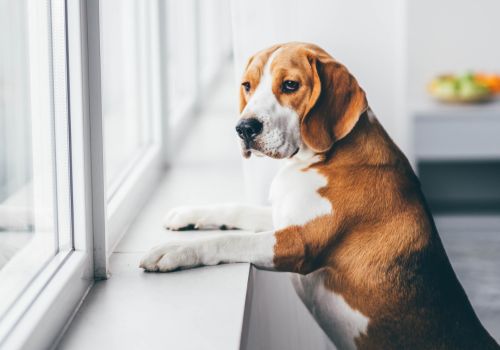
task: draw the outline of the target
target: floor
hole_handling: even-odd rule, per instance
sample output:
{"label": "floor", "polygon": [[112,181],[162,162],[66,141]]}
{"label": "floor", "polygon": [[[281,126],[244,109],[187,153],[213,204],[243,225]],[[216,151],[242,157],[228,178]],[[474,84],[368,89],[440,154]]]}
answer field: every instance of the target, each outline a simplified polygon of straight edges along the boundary
{"label": "floor", "polygon": [[489,216],[480,216],[460,217],[448,216],[435,218],[438,229],[448,255],[455,271],[467,294],[480,320],[493,337],[500,343],[500,216],[495,217]]}
{"label": "floor", "polygon": [[[237,201],[244,197],[242,163],[234,135],[237,107],[229,102],[237,100],[233,86],[233,78],[228,70],[217,89],[209,98],[174,164],[159,187],[119,245],[110,260],[112,277],[108,281],[96,283],[59,346],[62,349],[87,349],[90,342],[97,340],[109,348],[119,347],[115,339],[130,339],[129,348],[158,348],[159,344],[153,344],[151,339],[166,339],[161,345],[168,349],[169,339],[181,337],[197,338],[204,328],[213,327],[212,337],[218,337],[226,343],[236,346],[238,339],[233,337],[241,326],[237,320],[233,322],[231,310],[242,308],[242,299],[234,297],[244,295],[245,282],[240,280],[246,267],[242,264],[226,266],[221,269],[210,267],[213,279],[207,281],[205,269],[198,269],[165,275],[143,273],[138,267],[139,258],[148,249],[166,239],[193,238],[200,233],[189,232],[173,233],[163,231],[161,219],[170,207],[182,205]],[[484,217],[439,217],[437,223],[451,261],[481,320],[495,338],[500,342],[500,218]],[[199,292],[215,284],[220,284],[224,291],[223,295],[216,296]],[[220,327],[215,327],[207,315],[217,315],[218,319],[227,319]],[[194,304],[189,303],[190,298],[197,298],[203,302],[203,310],[193,310]],[[193,325],[190,332],[183,330],[172,333],[181,322]],[[179,314],[178,308],[187,309],[180,314],[197,316],[172,319],[171,313]],[[204,340],[202,336],[199,340],[195,340],[193,348],[203,348]],[[195,277],[188,282],[182,279],[185,273]],[[146,322],[146,327],[135,327]],[[129,332],[135,332],[133,338]],[[155,338],[151,334],[161,335]]]}

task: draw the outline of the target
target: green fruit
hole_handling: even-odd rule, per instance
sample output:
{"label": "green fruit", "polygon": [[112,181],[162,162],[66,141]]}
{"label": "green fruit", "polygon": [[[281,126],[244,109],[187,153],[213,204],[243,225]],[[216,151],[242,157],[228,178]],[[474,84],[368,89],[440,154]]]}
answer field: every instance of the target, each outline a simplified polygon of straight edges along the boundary
{"label": "green fruit", "polygon": [[435,86],[434,93],[436,96],[441,98],[448,99],[456,97],[457,93],[457,89],[458,87],[456,83],[453,79],[446,78],[438,81],[437,82]]}
{"label": "green fruit", "polygon": [[473,74],[469,72],[470,73],[466,73],[458,77],[457,79],[459,83],[459,84],[464,83],[470,82],[474,82],[474,78]]}
{"label": "green fruit", "polygon": [[470,80],[465,80],[467,81],[462,81],[459,87],[458,93],[461,98],[466,99],[471,99],[480,98],[488,95],[489,93],[488,89],[484,86],[475,82],[476,81]]}

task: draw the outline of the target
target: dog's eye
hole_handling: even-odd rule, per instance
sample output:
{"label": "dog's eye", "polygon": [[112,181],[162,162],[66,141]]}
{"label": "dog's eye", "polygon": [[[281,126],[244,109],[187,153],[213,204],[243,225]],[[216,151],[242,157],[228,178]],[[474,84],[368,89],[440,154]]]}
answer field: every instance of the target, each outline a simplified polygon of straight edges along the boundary
{"label": "dog's eye", "polygon": [[285,80],[282,84],[281,89],[283,93],[291,93],[297,91],[299,87],[299,83],[296,81],[289,80]]}
{"label": "dog's eye", "polygon": [[243,82],[242,85],[247,93],[248,91],[249,93],[251,86],[249,82]]}

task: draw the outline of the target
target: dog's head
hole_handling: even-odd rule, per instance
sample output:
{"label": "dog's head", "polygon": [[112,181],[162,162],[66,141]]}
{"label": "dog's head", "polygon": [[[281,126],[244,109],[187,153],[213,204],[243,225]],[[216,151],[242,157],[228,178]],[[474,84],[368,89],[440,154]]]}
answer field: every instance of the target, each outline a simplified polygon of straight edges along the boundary
{"label": "dog's head", "polygon": [[259,52],[250,58],[244,73],[240,90],[240,119],[235,129],[240,137],[244,156],[248,157],[253,153],[274,158],[291,158],[302,148],[307,147],[316,153],[323,153],[329,150],[335,142],[346,136],[353,129],[361,114],[368,108],[365,94],[354,78],[345,67],[316,45],[301,43],[287,43],[269,48]]}

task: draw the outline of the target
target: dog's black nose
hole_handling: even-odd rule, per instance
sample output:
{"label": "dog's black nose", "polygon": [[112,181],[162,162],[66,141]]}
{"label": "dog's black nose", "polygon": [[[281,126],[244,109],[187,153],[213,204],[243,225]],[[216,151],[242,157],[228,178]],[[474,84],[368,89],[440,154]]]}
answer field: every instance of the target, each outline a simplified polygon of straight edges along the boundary
{"label": "dog's black nose", "polygon": [[238,136],[242,139],[247,142],[252,141],[256,136],[262,132],[263,125],[260,121],[255,118],[250,118],[248,119],[243,119],[237,124],[236,129]]}

